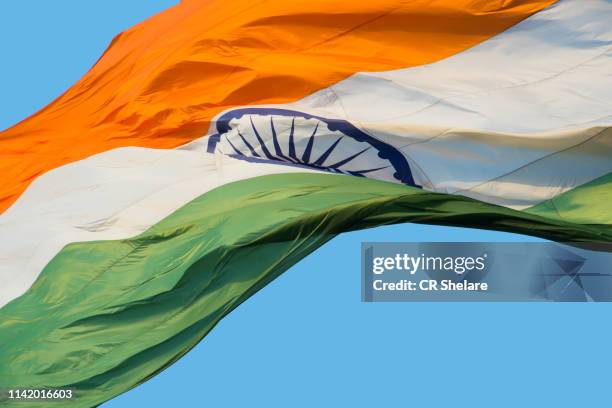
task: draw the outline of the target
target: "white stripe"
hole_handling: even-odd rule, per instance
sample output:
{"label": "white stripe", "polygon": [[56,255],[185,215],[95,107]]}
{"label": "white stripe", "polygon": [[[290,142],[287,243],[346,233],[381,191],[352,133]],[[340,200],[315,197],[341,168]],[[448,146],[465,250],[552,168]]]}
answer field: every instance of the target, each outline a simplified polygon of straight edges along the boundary
{"label": "white stripe", "polygon": [[490,202],[519,209],[530,206],[612,171],[612,104],[612,2],[603,0],[564,0],[534,15],[501,34],[470,49],[444,60],[424,66],[385,72],[360,73],[298,102],[279,106],[320,116],[347,120],[366,132],[399,148],[408,159],[417,182],[428,189],[441,192],[462,194]]}

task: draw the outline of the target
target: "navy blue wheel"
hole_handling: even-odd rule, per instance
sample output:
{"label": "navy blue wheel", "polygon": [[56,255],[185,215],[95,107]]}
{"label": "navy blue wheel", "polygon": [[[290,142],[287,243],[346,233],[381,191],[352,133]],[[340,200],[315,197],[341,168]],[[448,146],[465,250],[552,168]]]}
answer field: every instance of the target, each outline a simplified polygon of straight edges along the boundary
{"label": "navy blue wheel", "polygon": [[245,160],[306,167],[331,172],[398,182],[416,187],[408,162],[404,155],[396,148],[365,133],[345,120],[329,119],[291,110],[264,108],[244,108],[226,112],[217,120],[217,133],[209,137],[208,149],[210,153],[217,151],[234,158]]}

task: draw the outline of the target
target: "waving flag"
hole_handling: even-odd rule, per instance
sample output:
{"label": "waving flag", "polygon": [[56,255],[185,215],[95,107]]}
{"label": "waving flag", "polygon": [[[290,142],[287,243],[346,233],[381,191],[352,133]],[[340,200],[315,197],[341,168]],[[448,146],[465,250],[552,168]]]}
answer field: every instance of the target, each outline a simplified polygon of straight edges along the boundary
{"label": "waving flag", "polygon": [[207,334],[220,319],[299,260],[341,232],[403,221],[495,229],[567,241],[612,242],[612,24],[612,3],[607,0],[464,0],[351,2],[330,0],[292,1],[185,1],[119,35],[89,73],[44,110],[1,133],[0,235],[0,388],[72,388],[77,406],[95,406],[143,382],[177,360]]}

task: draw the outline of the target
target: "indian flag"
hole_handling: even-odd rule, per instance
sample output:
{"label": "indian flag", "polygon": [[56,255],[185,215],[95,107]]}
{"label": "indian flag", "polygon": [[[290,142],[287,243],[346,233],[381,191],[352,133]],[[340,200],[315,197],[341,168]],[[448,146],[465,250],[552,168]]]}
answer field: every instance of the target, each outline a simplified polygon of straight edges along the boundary
{"label": "indian flag", "polygon": [[0,388],[73,389],[73,406],[95,406],[133,387],[166,368],[196,345],[224,316],[295,263],[341,232],[393,223],[412,222],[494,229],[574,242],[612,242],[612,3],[608,0],[390,0],[368,1],[317,0],[299,1],[186,0],[117,36],[93,68],[61,97],[31,117],[0,134]]}

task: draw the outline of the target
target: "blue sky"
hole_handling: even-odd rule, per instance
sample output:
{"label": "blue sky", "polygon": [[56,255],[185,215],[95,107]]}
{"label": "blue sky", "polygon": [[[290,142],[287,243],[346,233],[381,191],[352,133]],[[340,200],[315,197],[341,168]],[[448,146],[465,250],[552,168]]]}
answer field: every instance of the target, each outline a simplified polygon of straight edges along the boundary
{"label": "blue sky", "polygon": [[[413,405],[418,407],[437,406],[501,407],[532,406],[598,406],[609,397],[607,375],[612,359],[607,351],[612,335],[605,322],[612,309],[611,304],[419,303],[365,304],[360,302],[359,250],[361,241],[527,241],[535,238],[495,232],[405,224],[345,234],[314,253],[234,311],[214,331],[187,356],[150,381],[104,405],[111,408],[146,406],[279,407],[348,406],[352,407]],[[116,33],[171,5],[174,1],[140,0],[60,0],[52,1],[19,0],[3,2],[0,17],[0,87],[1,93],[0,128],[8,127],[48,104],[88,70]]]}

